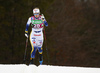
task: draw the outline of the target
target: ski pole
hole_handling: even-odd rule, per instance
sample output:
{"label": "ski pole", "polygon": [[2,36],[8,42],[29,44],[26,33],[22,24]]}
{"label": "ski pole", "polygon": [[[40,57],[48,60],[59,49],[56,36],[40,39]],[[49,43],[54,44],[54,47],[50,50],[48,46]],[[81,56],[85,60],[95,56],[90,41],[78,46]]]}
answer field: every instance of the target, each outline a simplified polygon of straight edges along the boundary
{"label": "ski pole", "polygon": [[46,38],[45,29],[44,27],[44,32],[45,42],[47,54],[48,60],[48,65],[49,63],[49,57],[47,45]]}
{"label": "ski pole", "polygon": [[24,56],[24,64],[26,60],[26,52],[27,50],[28,38],[26,40],[26,44]]}

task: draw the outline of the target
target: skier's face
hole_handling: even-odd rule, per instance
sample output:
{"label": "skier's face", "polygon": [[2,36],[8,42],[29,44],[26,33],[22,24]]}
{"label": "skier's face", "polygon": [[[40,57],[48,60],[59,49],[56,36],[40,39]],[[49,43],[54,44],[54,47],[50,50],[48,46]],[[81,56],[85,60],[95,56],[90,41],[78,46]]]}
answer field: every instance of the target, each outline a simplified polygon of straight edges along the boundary
{"label": "skier's face", "polygon": [[35,13],[34,15],[37,19],[39,17],[39,13]]}

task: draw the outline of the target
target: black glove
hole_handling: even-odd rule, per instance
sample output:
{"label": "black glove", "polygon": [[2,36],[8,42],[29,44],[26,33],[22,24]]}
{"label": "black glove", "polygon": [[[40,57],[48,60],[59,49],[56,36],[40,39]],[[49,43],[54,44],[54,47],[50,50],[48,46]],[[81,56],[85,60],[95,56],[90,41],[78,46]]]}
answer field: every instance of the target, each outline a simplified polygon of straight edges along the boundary
{"label": "black glove", "polygon": [[35,25],[31,23],[31,26],[34,27]]}

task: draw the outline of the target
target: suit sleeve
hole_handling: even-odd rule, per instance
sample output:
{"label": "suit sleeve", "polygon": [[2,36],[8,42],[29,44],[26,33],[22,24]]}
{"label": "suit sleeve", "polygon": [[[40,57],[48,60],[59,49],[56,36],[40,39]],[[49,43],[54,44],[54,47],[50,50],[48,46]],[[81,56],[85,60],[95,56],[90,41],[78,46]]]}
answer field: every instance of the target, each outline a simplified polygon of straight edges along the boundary
{"label": "suit sleeve", "polygon": [[31,17],[30,17],[27,22],[26,26],[25,33],[28,33],[28,29],[30,25],[31,21]]}
{"label": "suit sleeve", "polygon": [[44,25],[47,26],[48,26],[48,24],[46,20],[44,20]]}

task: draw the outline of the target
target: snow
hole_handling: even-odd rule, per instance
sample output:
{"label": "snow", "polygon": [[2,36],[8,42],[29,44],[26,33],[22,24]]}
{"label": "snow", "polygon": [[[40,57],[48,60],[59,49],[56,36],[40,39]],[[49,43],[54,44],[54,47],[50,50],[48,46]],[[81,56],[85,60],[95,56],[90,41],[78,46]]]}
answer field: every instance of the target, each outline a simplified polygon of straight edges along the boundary
{"label": "snow", "polygon": [[38,67],[34,65],[30,65],[28,66],[24,64],[16,64],[14,65],[15,64],[11,65],[7,64],[9,65],[0,64],[0,73],[100,73],[100,68],[94,68],[80,67],[75,67],[61,66],[57,66],[43,65],[39,65]]}

